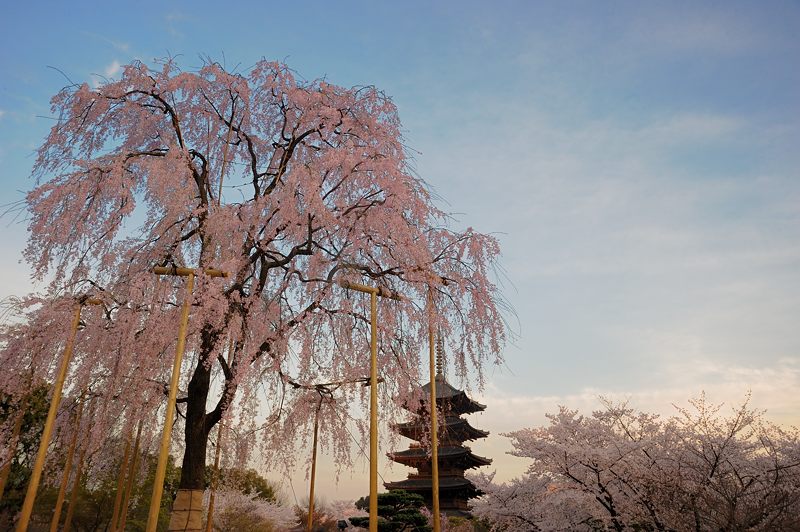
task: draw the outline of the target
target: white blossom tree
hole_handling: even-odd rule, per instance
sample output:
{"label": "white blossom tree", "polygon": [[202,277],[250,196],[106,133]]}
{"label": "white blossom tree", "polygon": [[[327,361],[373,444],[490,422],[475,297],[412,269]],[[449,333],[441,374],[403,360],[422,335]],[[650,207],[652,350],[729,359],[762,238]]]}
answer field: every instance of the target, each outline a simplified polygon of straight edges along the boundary
{"label": "white blossom tree", "polygon": [[782,428],[764,420],[762,413],[749,408],[747,400],[727,416],[720,413],[721,405],[712,405],[702,395],[667,420],[606,401],[604,409],[585,416],[562,406],[557,414],[549,414],[550,426],[516,431],[507,435],[512,439],[514,455],[533,459],[526,475],[505,484],[494,484],[491,477],[478,477],[478,483],[487,496],[477,504],[477,513],[493,521],[498,529],[583,529],[704,530],[790,530],[800,528],[800,436],[796,428]]}
{"label": "white blossom tree", "polygon": [[299,523],[293,508],[288,505],[281,505],[276,502],[260,498],[255,494],[246,494],[234,489],[225,488],[220,490],[216,493],[215,510],[213,520],[213,530],[221,532],[247,532],[251,531],[276,532],[291,529]]}

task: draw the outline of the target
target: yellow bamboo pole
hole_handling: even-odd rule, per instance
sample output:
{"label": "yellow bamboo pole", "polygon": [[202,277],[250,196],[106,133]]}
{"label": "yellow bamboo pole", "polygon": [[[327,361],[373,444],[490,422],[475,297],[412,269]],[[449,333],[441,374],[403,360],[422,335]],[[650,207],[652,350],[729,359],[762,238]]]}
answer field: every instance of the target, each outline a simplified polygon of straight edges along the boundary
{"label": "yellow bamboo pole", "polygon": [[[171,266],[173,267],[154,267],[152,272],[158,275],[171,275],[188,277],[185,299],[183,305],[174,361],[164,426],[162,436],[160,450],[149,511],[146,532],[155,532],[157,525],[169,448],[171,428],[177,396],[177,390],[180,374],[180,368],[184,352],[189,313],[194,284],[194,278],[198,271],[190,268]],[[212,277],[228,277],[228,272],[210,268],[201,270],[205,274]]]}
{"label": "yellow bamboo pole", "polygon": [[370,473],[369,532],[377,532],[378,515],[377,492],[378,431],[377,422],[377,337],[377,296],[400,300],[401,296],[395,292],[379,287],[371,287],[347,281],[343,281],[338,284],[346,289],[351,289],[370,294],[370,317],[371,331],[370,352],[371,356],[370,363]]}
{"label": "yellow bamboo pole", "polygon": [[441,528],[440,520],[439,489],[438,452],[438,431],[436,397],[435,343],[434,340],[433,317],[433,299],[429,292],[429,360],[430,382],[430,396],[429,400],[431,417],[431,448],[432,470],[432,502],[433,526],[434,532],[440,532]]}
{"label": "yellow bamboo pole", "polygon": [[62,509],[68,483],[78,437],[82,411],[83,404],[81,400],[79,404],[74,424],[74,432],[68,450],[63,473],[62,480],[60,485],[56,503],[50,525],[50,532],[56,532],[61,516]]}
{"label": "yellow bamboo pole", "polygon": [[119,470],[117,481],[117,486],[113,511],[112,515],[111,526],[112,531],[115,530],[114,525],[118,522],[123,495],[125,479],[125,474],[128,467],[128,462],[130,454],[132,434],[130,434],[126,440],[122,459]]}
{"label": "yellow bamboo pole", "polygon": [[312,532],[314,508],[315,487],[316,464],[318,437],[319,417],[322,401],[322,397],[321,394],[315,414],[312,451],[312,460],[310,484],[309,499],[309,506],[307,522],[307,532]]}
{"label": "yellow bamboo pole", "polygon": [[143,420],[140,418],[138,423],[137,432],[134,444],[132,459],[129,468],[126,488],[120,516],[119,522],[115,527],[112,522],[112,532],[120,531],[124,531],[126,522],[129,502],[133,487],[136,475],[136,469],[138,464],[140,440]]}
{"label": "yellow bamboo pole", "polygon": [[33,467],[25,498],[15,532],[26,532],[28,528],[44,464],[51,435],[62,393],[64,383],[73,352],[75,340],[80,321],[82,307],[86,304],[103,304],[99,300],[91,298],[85,298],[77,302],[74,311],[70,331],[54,387],[49,409],[36,458]]}
{"label": "yellow bamboo pole", "polygon": [[213,524],[213,520],[215,497],[215,491],[217,486],[219,475],[219,464],[221,453],[224,424],[220,421],[218,429],[217,442],[215,450],[214,471],[210,488],[209,501],[209,505],[206,523],[206,532],[211,532]]}
{"label": "yellow bamboo pole", "polygon": [[378,457],[377,396],[377,325],[376,321],[377,307],[377,294],[373,290],[370,295],[371,329],[371,351],[370,374],[370,524],[369,528],[370,532],[377,532],[378,505],[377,496],[377,465]]}
{"label": "yellow bamboo pole", "polygon": [[147,523],[147,532],[156,532],[163,490],[163,485],[168,457],[172,424],[177,397],[177,391],[181,365],[184,352],[189,313],[193,290],[195,273],[193,269],[169,268],[162,273],[161,268],[154,268],[154,273],[161,274],[183,275],[179,270],[187,270],[186,276],[188,277],[185,298],[183,304],[171,379],[171,383],[168,397],[159,455]]}
{"label": "yellow bamboo pole", "polygon": [[19,437],[24,419],[26,399],[23,399],[18,406],[19,410],[16,417],[8,447],[9,447],[9,453],[5,463],[0,471],[0,499],[1,501],[15,455]]}
{"label": "yellow bamboo pole", "polygon": [[88,445],[88,441],[83,443],[79,456],[69,502],[68,507],[67,514],[64,525],[63,532],[69,532],[72,524],[72,520],[77,502],[81,476],[82,476],[85,455]]}

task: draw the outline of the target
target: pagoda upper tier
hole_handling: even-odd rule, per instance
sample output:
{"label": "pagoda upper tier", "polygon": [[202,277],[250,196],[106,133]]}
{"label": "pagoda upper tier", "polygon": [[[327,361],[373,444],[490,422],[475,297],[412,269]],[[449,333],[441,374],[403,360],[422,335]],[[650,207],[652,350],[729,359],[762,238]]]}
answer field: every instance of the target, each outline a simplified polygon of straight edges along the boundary
{"label": "pagoda upper tier", "polygon": [[[470,448],[463,446],[446,446],[438,449],[438,458],[443,467],[446,466],[451,469],[459,470],[463,473],[464,470],[483,466],[491,464],[492,460],[473,454]],[[429,450],[420,446],[413,446],[406,450],[397,452],[389,453],[388,457],[394,461],[410,467],[414,467],[423,470],[429,469],[431,458]]]}
{"label": "pagoda upper tier", "polygon": [[[488,431],[481,430],[471,426],[467,420],[455,415],[446,415],[444,420],[440,419],[438,433],[440,440],[471,441],[483,438],[489,435]],[[430,431],[429,426],[423,424],[418,420],[414,420],[403,423],[399,423],[395,425],[395,430],[403,436],[416,441],[421,441],[426,433]]]}
{"label": "pagoda upper tier", "polygon": [[[456,389],[447,382],[441,373],[436,375],[436,399],[437,405],[447,403],[447,413],[456,416],[464,414],[469,414],[485,410],[487,406],[470,399],[463,390]],[[426,383],[421,388],[423,395],[420,406],[427,410],[424,406],[430,396],[430,383]],[[419,409],[414,409],[407,406],[405,407],[412,412]]]}

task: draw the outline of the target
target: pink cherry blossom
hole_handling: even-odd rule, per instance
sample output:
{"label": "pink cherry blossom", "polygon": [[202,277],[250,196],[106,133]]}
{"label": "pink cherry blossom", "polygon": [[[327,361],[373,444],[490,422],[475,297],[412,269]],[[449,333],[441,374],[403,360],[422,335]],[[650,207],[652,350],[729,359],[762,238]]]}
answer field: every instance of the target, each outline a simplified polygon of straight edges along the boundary
{"label": "pink cherry blossom", "polygon": [[[94,424],[99,433],[125,438],[143,417],[146,435],[157,433],[175,344],[180,304],[186,296],[183,278],[154,276],[151,268],[161,264],[229,271],[228,279],[198,275],[192,301],[187,347],[180,387],[175,444],[184,450],[182,488],[201,489],[209,435],[225,414],[232,429],[226,460],[245,459],[254,452],[294,461],[297,447],[309,439],[319,383],[340,383],[320,412],[321,446],[347,466],[352,446],[343,421],[355,415],[352,407],[365,401],[367,389],[356,383],[368,375],[369,303],[365,295],[340,288],[336,282],[348,279],[402,293],[402,301],[379,301],[379,361],[383,412],[388,418],[421,380],[419,353],[424,354],[430,315],[449,342],[457,375],[474,374],[482,384],[481,366],[500,363],[506,332],[493,267],[500,251],[496,239],[471,230],[457,232],[449,215],[437,207],[427,186],[410,168],[397,111],[391,99],[374,87],[343,88],[322,80],[305,81],[281,63],[261,61],[247,72],[229,72],[214,62],[192,72],[181,71],[174,60],[150,66],[137,61],[123,67],[120,79],[94,88],[84,84],[65,88],[52,99],[52,112],[58,120],[38,152],[34,170],[38,185],[28,194],[29,242],[24,254],[34,277],[48,282],[47,293],[21,301],[23,320],[2,330],[3,391],[23,393],[20,376],[33,372],[41,379],[52,379],[76,296],[90,294],[103,300],[104,306],[85,306],[68,382],[70,393],[86,390],[102,399]],[[435,313],[428,306],[428,293],[434,294]]]}

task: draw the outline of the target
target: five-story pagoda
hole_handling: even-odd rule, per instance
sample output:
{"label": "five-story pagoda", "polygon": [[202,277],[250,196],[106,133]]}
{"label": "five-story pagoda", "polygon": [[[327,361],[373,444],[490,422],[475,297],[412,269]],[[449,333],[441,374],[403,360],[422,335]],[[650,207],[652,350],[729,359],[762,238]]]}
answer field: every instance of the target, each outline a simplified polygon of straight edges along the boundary
{"label": "five-story pagoda", "polygon": [[[491,459],[474,455],[464,442],[486,437],[490,433],[473,427],[461,416],[485,410],[485,406],[469,398],[464,391],[456,389],[445,380],[442,367],[442,342],[440,337],[437,347],[436,399],[438,414],[438,458],[440,511],[451,516],[470,517],[468,500],[483,494],[464,474],[465,470],[491,464]],[[395,430],[400,434],[414,441],[407,450],[387,454],[391,460],[417,469],[417,473],[410,473],[406,480],[384,483],[387,489],[401,489],[422,495],[428,507],[432,508],[432,463],[429,446],[420,442],[430,438],[430,413],[428,404],[430,395],[430,382],[421,388],[422,399],[416,409],[407,405],[403,406],[412,413],[413,418],[408,422],[395,425]]]}

